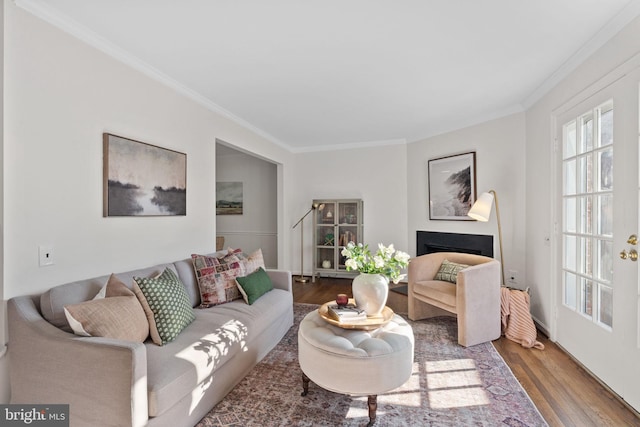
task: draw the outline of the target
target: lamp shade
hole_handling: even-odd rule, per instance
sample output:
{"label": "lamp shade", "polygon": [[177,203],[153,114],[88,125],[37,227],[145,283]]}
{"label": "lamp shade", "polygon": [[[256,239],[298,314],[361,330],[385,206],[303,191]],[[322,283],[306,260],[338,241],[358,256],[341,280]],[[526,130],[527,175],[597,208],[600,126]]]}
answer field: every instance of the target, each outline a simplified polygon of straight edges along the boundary
{"label": "lamp shade", "polygon": [[486,222],[489,220],[494,199],[493,193],[485,192],[479,197],[471,208],[467,215],[472,218],[479,221]]}

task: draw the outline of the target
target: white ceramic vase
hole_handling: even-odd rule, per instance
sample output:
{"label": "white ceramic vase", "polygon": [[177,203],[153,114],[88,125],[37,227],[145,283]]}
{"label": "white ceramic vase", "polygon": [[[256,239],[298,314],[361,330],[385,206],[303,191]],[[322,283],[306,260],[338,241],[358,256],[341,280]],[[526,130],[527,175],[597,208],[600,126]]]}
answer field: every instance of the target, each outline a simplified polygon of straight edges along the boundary
{"label": "white ceramic vase", "polygon": [[373,316],[380,315],[386,304],[389,290],[389,281],[386,276],[379,274],[360,273],[352,282],[352,290],[354,299],[357,306],[365,311],[368,316]]}

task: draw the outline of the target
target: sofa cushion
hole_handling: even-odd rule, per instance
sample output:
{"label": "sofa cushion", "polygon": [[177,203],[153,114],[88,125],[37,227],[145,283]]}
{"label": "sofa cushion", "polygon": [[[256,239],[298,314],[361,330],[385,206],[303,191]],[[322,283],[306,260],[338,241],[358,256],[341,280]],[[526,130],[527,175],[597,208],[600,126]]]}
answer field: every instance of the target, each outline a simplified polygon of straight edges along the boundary
{"label": "sofa cushion", "polygon": [[[264,338],[265,333],[274,333],[277,329],[272,326],[284,322],[287,329],[291,322],[292,293],[283,290],[275,289],[266,294],[252,305],[247,305],[244,301],[238,300],[206,309],[195,310],[196,320],[191,324],[173,341],[161,347],[145,344],[147,351],[147,384],[149,392],[148,405],[150,417],[159,416],[179,401],[187,396],[191,396],[195,389],[204,389],[216,386],[215,371],[240,352],[256,352],[256,346],[252,344],[257,337]],[[280,336],[274,336],[270,339],[275,343],[280,340]],[[257,352],[255,358],[262,357]]]}
{"label": "sofa cushion", "polygon": [[457,282],[457,276],[460,271],[470,266],[468,265],[462,264],[449,261],[445,259],[442,263],[439,269],[434,278],[434,280],[438,280],[450,282],[456,284]]}
{"label": "sofa cushion", "polygon": [[140,301],[149,321],[150,334],[153,342],[159,345],[163,345],[175,339],[185,327],[196,319],[187,292],[174,271],[168,268],[160,276],[151,278],[134,277],[134,292]]}
{"label": "sofa cushion", "polygon": [[201,308],[206,308],[215,305],[224,304],[242,297],[236,285],[235,279],[236,277],[245,275],[245,264],[242,257],[232,251],[221,257],[192,254],[193,267],[197,278],[200,292]]}
{"label": "sofa cushion", "polygon": [[237,285],[246,303],[251,305],[263,295],[273,289],[273,284],[270,278],[262,267],[260,267],[255,271],[245,277],[236,277]]}
{"label": "sofa cushion", "polygon": [[144,343],[149,334],[149,325],[144,311],[133,291],[112,274],[104,288],[104,294],[100,293],[92,300],[76,304],[68,305],[64,307],[65,314],[69,323],[75,334],[82,336],[104,337]]}
{"label": "sofa cushion", "polygon": [[426,281],[419,281],[414,283],[413,287],[414,293],[440,302],[452,308],[455,308],[457,304],[456,295],[456,285],[445,281],[430,280]]}

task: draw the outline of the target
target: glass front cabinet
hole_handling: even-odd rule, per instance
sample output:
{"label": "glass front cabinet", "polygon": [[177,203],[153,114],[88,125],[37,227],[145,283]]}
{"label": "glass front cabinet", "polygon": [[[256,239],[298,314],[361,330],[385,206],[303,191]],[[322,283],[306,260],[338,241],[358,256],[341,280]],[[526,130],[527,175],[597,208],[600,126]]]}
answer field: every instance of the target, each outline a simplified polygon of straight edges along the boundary
{"label": "glass front cabinet", "polygon": [[317,276],[336,277],[354,277],[358,272],[347,272],[345,265],[345,258],[341,254],[343,248],[351,241],[357,244],[363,242],[363,201],[358,199],[336,199],[332,200],[313,200],[314,204],[319,204],[314,213],[314,241],[312,282]]}

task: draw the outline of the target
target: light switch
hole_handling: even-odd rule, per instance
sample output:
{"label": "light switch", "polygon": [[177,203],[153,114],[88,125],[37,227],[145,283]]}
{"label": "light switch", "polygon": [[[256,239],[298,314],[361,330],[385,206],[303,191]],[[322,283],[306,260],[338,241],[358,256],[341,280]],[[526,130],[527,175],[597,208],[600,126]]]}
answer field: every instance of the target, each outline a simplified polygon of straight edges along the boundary
{"label": "light switch", "polygon": [[53,247],[50,245],[39,245],[39,267],[46,266],[54,264],[53,253]]}

